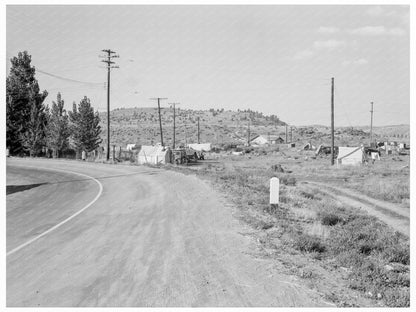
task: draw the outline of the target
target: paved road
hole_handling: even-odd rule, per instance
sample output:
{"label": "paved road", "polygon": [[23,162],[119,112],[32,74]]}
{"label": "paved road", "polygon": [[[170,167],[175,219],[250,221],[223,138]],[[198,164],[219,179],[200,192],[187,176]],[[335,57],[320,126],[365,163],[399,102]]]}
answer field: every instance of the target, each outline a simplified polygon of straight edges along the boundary
{"label": "paved road", "polygon": [[271,260],[254,257],[255,243],[241,233],[249,231],[232,216],[232,208],[223,204],[211,188],[195,177],[147,167],[95,164],[72,161],[30,159],[7,159],[7,166],[7,272],[7,306],[48,306],[151,307],[234,306],[327,306],[318,294],[302,286],[302,280],[280,274]]}

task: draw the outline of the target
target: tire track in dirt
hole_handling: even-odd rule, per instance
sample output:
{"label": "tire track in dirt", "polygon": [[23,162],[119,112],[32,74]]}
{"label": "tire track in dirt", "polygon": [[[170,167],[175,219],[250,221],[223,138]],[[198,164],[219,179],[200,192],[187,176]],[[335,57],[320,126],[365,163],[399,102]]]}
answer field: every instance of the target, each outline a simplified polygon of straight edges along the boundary
{"label": "tire track in dirt", "polygon": [[388,225],[395,230],[409,237],[410,233],[410,209],[408,208],[393,204],[394,203],[385,202],[372,198],[349,189],[320,182],[310,181],[302,181],[303,185],[319,187],[319,190],[325,193],[341,203],[350,206],[354,208],[363,209],[369,214],[376,217]]}

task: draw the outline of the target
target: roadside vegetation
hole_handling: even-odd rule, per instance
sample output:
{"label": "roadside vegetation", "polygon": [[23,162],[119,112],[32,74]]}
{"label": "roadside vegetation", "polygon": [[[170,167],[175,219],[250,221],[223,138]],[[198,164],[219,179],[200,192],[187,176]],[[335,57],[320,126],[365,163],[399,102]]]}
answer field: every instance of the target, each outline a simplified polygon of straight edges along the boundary
{"label": "roadside vegetation", "polygon": [[[214,187],[235,204],[238,217],[253,228],[253,236],[260,244],[264,254],[274,258],[285,266],[287,272],[303,279],[312,288],[319,289],[327,299],[333,301],[339,306],[361,306],[376,305],[392,307],[408,307],[410,303],[410,252],[409,239],[403,235],[392,230],[376,218],[356,209],[342,205],[329,197],[318,189],[302,182],[306,177],[329,181],[361,191],[376,198],[404,204],[408,203],[409,193],[408,169],[404,171],[393,165],[381,167],[377,165],[357,168],[350,167],[340,168],[332,168],[319,159],[302,166],[293,158],[282,166],[269,166],[278,159],[283,160],[274,153],[274,157],[265,157],[260,160],[256,159],[233,157],[204,165],[196,170],[179,169],[195,173],[202,178],[210,181]],[[278,207],[269,208],[269,181],[270,177],[279,177],[281,184],[280,203]]]}

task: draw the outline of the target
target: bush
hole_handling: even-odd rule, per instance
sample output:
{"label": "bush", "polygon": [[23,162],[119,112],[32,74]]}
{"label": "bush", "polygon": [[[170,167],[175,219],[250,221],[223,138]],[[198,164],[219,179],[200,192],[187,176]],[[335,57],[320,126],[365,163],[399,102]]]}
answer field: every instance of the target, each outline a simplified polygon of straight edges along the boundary
{"label": "bush", "polygon": [[384,298],[385,303],[389,306],[397,307],[402,306],[409,306],[409,295],[410,279],[408,275],[385,270],[380,264],[369,259],[359,266],[355,267],[353,271],[350,275],[350,287],[361,291],[370,292],[374,295],[380,294],[379,300],[380,299]]}
{"label": "bush", "polygon": [[295,248],[301,251],[308,252],[316,252],[320,253],[325,252],[326,248],[318,237],[311,236],[303,233],[303,234],[298,235],[295,239],[294,246]]}
{"label": "bush", "polygon": [[384,299],[386,303],[387,306],[392,307],[409,307],[410,305],[410,293],[408,289],[398,288],[395,289],[388,289],[384,291]]}
{"label": "bush", "polygon": [[315,195],[311,193],[305,191],[301,191],[300,194],[302,196],[308,199],[315,199]]}
{"label": "bush", "polygon": [[334,213],[323,212],[319,212],[317,216],[321,219],[321,223],[322,225],[333,226],[339,223],[345,223],[345,220],[341,217],[338,215]]}
{"label": "bush", "polygon": [[295,186],[297,181],[296,180],[294,177],[291,177],[286,175],[284,176],[279,177],[280,183],[284,185],[293,186]]}
{"label": "bush", "polygon": [[383,258],[387,260],[389,262],[393,262],[400,263],[404,265],[410,265],[410,250],[409,246],[404,245],[397,242],[394,242],[394,243],[384,249],[382,253]]}

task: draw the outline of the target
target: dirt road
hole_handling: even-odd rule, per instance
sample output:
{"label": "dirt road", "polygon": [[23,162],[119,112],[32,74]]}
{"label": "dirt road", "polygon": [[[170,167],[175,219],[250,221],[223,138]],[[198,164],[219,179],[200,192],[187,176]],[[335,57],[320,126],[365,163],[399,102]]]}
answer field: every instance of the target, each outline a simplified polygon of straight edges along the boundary
{"label": "dirt road", "polygon": [[302,286],[300,279],[277,273],[272,260],[257,258],[249,254],[256,248],[254,242],[242,234],[248,230],[234,218],[232,209],[223,205],[210,187],[198,179],[177,173],[143,167],[84,163],[75,161],[8,159],[7,164],[7,261],[7,306],[57,306],[61,307],[80,306],[119,307],[211,306],[328,306],[318,294]]}
{"label": "dirt road", "polygon": [[329,185],[325,183],[312,181],[305,181],[303,185],[319,186],[319,190],[329,195],[341,203],[351,206],[355,208],[364,209],[367,213],[376,217],[388,225],[393,229],[409,237],[410,233],[410,208],[399,205],[378,200],[359,193],[350,189],[339,187],[340,186]]}

